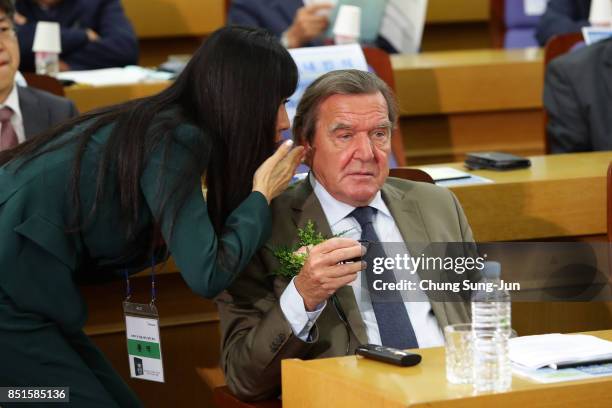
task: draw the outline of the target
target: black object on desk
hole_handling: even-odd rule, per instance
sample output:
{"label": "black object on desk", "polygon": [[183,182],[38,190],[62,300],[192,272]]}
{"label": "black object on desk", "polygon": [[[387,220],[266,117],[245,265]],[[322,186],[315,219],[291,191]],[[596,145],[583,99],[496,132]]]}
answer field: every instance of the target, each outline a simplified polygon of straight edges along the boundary
{"label": "black object on desk", "polygon": [[476,153],[467,153],[465,161],[465,166],[472,170],[484,169],[503,170],[526,168],[530,167],[531,163],[529,159],[511,154],[499,152],[478,152]]}
{"label": "black object on desk", "polygon": [[421,355],[389,347],[371,344],[365,344],[356,348],[355,353],[371,359],[404,367],[413,366],[419,364],[422,358]]}

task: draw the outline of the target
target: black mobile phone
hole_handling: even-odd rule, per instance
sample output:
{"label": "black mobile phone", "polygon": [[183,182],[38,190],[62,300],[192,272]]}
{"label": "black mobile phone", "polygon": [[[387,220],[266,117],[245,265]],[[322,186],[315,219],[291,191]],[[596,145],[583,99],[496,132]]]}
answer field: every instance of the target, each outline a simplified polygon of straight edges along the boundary
{"label": "black mobile phone", "polygon": [[530,167],[531,164],[529,159],[511,154],[499,152],[480,152],[476,153],[466,153],[465,166],[470,169],[474,170],[481,169],[506,170],[524,168]]}
{"label": "black mobile phone", "polygon": [[365,344],[358,347],[355,352],[356,354],[361,355],[367,358],[404,367],[414,366],[420,363],[422,358],[421,355],[389,347],[371,344]]}

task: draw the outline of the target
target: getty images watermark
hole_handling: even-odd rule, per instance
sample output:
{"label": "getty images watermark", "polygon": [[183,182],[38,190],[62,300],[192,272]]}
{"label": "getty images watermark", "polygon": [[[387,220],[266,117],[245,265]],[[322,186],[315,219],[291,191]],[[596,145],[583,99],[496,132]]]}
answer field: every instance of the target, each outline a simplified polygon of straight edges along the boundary
{"label": "getty images watermark", "polygon": [[[380,300],[385,302],[384,293],[390,291],[400,291],[405,301],[466,301],[474,291],[493,292],[497,290],[510,291],[513,300],[524,301],[608,301],[612,300],[609,260],[612,260],[607,243],[566,242],[562,243],[540,242],[505,243],[446,243],[368,243],[368,252],[383,255],[370,259],[367,271],[361,275],[362,287],[369,292],[373,300],[380,295]],[[501,263],[501,275],[495,279],[483,276],[486,261],[493,261]]]}

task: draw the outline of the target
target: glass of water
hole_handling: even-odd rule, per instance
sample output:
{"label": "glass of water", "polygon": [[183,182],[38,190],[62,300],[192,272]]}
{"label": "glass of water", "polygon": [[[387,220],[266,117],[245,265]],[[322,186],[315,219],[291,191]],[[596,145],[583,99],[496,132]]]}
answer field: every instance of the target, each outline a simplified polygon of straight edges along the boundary
{"label": "glass of water", "polygon": [[445,344],[446,376],[448,382],[454,384],[471,384],[473,381],[473,361],[472,346],[473,342],[472,324],[455,324],[444,327]]}

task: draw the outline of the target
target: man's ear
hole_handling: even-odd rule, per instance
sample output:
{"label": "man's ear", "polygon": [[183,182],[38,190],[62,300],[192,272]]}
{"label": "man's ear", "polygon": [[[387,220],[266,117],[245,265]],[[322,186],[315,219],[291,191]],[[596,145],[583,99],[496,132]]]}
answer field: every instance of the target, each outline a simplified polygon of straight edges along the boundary
{"label": "man's ear", "polygon": [[302,145],[305,149],[305,153],[303,162],[307,165],[312,168],[312,164],[314,157],[314,152],[315,150],[313,146],[307,141],[303,141]]}

